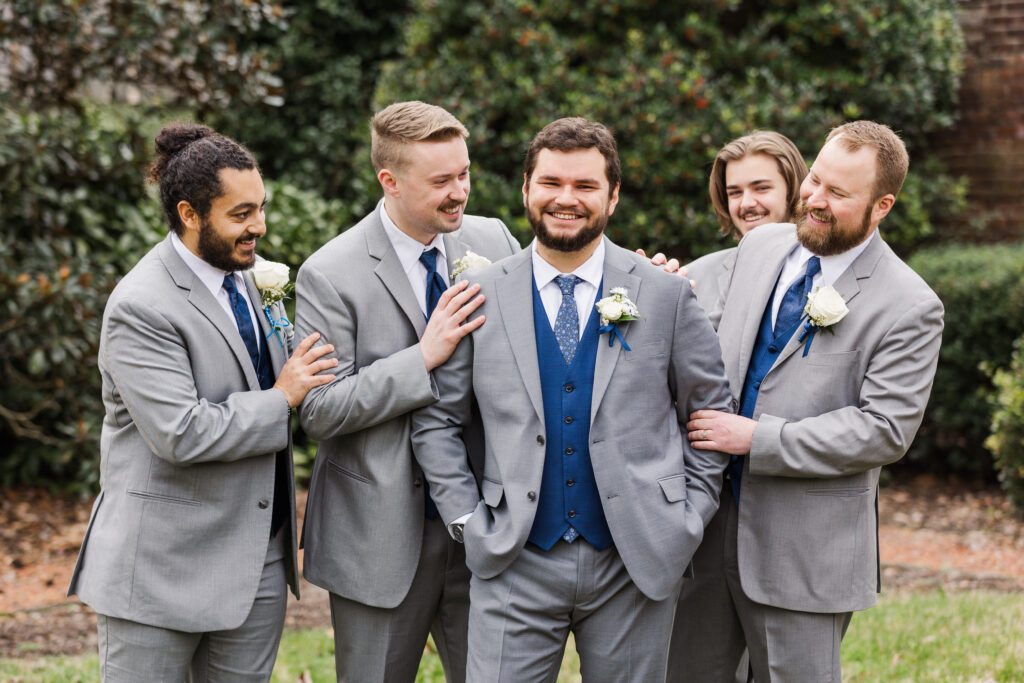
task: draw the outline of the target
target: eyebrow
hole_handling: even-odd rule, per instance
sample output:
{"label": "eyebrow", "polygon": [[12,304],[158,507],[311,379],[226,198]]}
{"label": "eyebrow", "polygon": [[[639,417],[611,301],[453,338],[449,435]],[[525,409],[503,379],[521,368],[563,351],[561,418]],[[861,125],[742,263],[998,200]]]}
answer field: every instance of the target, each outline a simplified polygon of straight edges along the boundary
{"label": "eyebrow", "polygon": [[[763,183],[770,183],[775,181],[769,178],[765,178],[763,179],[756,179],[747,184],[752,185]],[[725,187],[730,188],[739,188],[742,186],[739,184],[730,184]]]}
{"label": "eyebrow", "polygon": [[[234,213],[244,209],[248,209],[259,208],[256,204],[252,202],[241,202],[228,210],[227,213]],[[260,205],[265,205],[268,200],[265,194],[263,201]]]}
{"label": "eyebrow", "polygon": [[551,175],[540,175],[537,180],[547,180],[559,182],[571,182],[575,184],[590,184],[599,185],[600,181],[595,178],[588,177],[571,179],[567,179],[559,176]]}
{"label": "eyebrow", "polygon": [[447,173],[441,172],[428,177],[430,181],[445,179],[450,177],[453,175],[459,175],[466,172],[469,172],[471,164],[467,164],[467,165],[455,173]]}

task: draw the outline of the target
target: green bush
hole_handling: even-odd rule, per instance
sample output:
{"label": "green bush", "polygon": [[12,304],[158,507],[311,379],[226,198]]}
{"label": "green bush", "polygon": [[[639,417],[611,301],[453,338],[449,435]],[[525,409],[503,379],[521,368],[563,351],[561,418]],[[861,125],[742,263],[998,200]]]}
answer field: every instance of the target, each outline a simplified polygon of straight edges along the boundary
{"label": "green bush", "polygon": [[799,2],[795,0],[695,0],[667,3],[650,0],[507,0],[497,3],[478,0],[416,0],[402,58],[384,67],[376,103],[416,98],[442,104],[471,128],[474,192],[470,211],[500,216],[524,238],[529,233],[519,196],[525,147],[541,127],[559,116],[582,115],[605,123],[616,132],[623,168],[621,205],[608,231],[624,245],[661,248],[684,260],[722,246],[707,196],[707,172],[720,145],[755,128],[775,129],[791,137],[807,156],[815,154],[830,127],[854,117],[884,121],[904,135],[915,162],[899,207],[886,222],[887,233],[901,252],[934,235],[936,218],[949,219],[962,205],[963,186],[944,175],[938,165],[920,158],[927,133],[951,124],[963,45],[954,0],[855,0]]}
{"label": "green bush", "polygon": [[984,446],[991,422],[991,406],[988,399],[994,387],[986,368],[1004,366],[1010,357],[1014,340],[1024,332],[1024,245],[976,246],[949,245],[918,251],[908,262],[931,285],[945,305],[945,326],[940,357],[928,410],[921,428],[909,454],[907,465],[940,473],[957,473],[976,478],[993,479],[992,457]]}
{"label": "green bush", "polygon": [[995,464],[1002,486],[1018,509],[1024,512],[1024,335],[1015,341],[1013,354],[1009,367],[998,370],[992,378],[996,389],[993,400],[995,406],[991,426],[991,433],[984,445],[995,455]]}

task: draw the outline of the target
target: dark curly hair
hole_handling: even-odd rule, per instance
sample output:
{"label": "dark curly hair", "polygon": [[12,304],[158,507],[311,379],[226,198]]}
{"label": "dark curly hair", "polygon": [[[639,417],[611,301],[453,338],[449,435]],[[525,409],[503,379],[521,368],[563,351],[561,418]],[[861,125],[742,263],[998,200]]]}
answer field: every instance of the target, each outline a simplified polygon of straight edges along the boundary
{"label": "dark curly hair", "polygon": [[180,236],[184,229],[177,210],[178,202],[185,201],[189,203],[202,220],[209,215],[211,202],[223,194],[218,172],[224,168],[240,170],[258,169],[255,159],[245,147],[205,125],[177,124],[164,127],[155,138],[157,157],[148,172],[148,181],[159,184],[162,205],[169,227]]}

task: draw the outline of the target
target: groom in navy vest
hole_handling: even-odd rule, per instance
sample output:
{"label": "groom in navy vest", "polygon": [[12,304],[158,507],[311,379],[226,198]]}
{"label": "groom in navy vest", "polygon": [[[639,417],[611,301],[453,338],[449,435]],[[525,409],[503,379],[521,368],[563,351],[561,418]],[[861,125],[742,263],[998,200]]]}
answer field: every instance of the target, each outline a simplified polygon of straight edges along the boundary
{"label": "groom in navy vest", "polygon": [[[552,122],[535,137],[526,158],[523,198],[536,239],[530,248],[468,277],[481,285],[487,322],[462,342],[448,363],[434,372],[442,400],[413,415],[413,445],[442,518],[456,538],[463,539],[472,576],[467,679],[474,681],[554,680],[569,632],[573,632],[584,679],[663,680],[676,601],[684,572],[717,506],[726,455],[693,449],[684,438],[685,417],[696,408],[732,408],[716,336],[686,282],[649,266],[646,259],[614,245],[602,235],[619,197],[619,161],[613,136],[604,126],[577,117]],[[475,397],[485,430],[485,461],[479,490],[461,438]]]}

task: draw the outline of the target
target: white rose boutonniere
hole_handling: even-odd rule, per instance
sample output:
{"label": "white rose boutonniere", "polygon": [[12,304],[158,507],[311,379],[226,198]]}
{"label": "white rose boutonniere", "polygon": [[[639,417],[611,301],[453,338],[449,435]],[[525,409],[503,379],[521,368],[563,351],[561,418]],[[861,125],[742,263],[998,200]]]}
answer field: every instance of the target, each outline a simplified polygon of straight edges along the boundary
{"label": "white rose boutonniere", "polygon": [[803,311],[808,318],[797,341],[805,341],[803,356],[807,355],[814,335],[820,328],[834,335],[833,326],[844,318],[850,312],[842,296],[831,286],[815,288],[807,297],[808,301]]}
{"label": "white rose boutonniere", "polygon": [[450,277],[453,281],[459,275],[464,272],[483,269],[492,264],[491,261],[487,258],[468,250],[466,254],[455,261],[453,270],[451,272]]}
{"label": "white rose boutonniere", "polygon": [[271,334],[277,334],[279,343],[284,344],[277,331],[292,325],[284,315],[276,319],[271,310],[272,306],[284,300],[295,287],[290,280],[290,270],[286,264],[264,260],[255,262],[252,272],[255,283],[260,293],[264,313],[271,326]]}
{"label": "white rose boutonniere", "polygon": [[631,350],[625,341],[619,329],[619,324],[639,319],[639,311],[635,303],[628,298],[627,288],[617,287],[610,289],[610,295],[596,302],[595,306],[600,316],[600,322],[599,333],[609,333],[609,346],[613,346],[616,336],[626,351]]}

